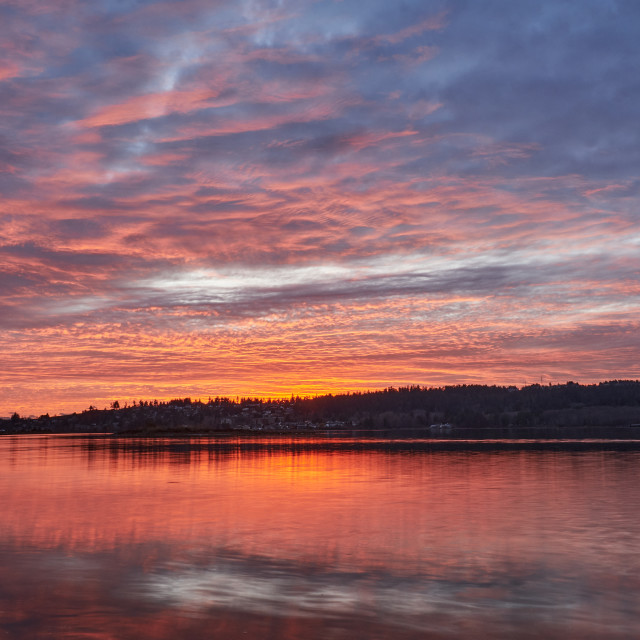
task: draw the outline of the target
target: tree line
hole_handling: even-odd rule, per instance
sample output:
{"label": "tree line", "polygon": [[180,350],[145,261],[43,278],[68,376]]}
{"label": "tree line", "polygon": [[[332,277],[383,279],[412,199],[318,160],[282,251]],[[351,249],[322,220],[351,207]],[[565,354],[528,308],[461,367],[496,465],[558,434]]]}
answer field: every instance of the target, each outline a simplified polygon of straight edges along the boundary
{"label": "tree line", "polygon": [[416,385],[386,388],[382,390],[279,399],[217,396],[204,400],[187,397],[168,400],[152,400],[112,401],[110,408],[101,410],[93,406],[80,413],[52,417],[47,414],[31,419],[21,418],[17,413],[0,424],[4,432],[51,431],[96,431],[152,429],[156,427],[174,428],[188,426],[202,430],[221,430],[238,427],[280,427],[296,428],[306,425],[322,426],[331,423],[354,427],[374,428],[427,427],[435,423],[446,423],[462,428],[570,426],[596,425],[611,426],[640,424],[640,380],[612,380],[588,385],[569,382],[562,384],[534,384],[521,387],[490,385],[458,385],[431,387]]}

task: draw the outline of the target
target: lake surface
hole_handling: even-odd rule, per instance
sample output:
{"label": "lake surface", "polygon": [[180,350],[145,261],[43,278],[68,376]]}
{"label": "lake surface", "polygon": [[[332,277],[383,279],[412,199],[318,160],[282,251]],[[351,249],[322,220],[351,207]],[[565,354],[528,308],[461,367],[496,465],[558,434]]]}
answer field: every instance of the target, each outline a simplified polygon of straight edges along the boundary
{"label": "lake surface", "polygon": [[136,639],[239,638],[294,640],[467,638],[624,639],[640,638],[640,450],[552,449],[507,449],[484,443],[483,448],[413,443],[311,439],[142,440],[54,436],[0,437],[0,638]]}

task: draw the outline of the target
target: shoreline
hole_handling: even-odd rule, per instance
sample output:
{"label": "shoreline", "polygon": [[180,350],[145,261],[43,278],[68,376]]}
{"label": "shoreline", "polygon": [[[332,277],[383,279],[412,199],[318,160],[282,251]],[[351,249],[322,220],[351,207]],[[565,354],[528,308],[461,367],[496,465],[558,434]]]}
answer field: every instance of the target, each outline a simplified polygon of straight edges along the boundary
{"label": "shoreline", "polygon": [[92,440],[102,440],[108,446],[117,450],[158,452],[212,450],[221,452],[270,450],[284,452],[322,451],[345,452],[359,452],[372,451],[407,453],[450,451],[471,452],[494,451],[572,451],[576,452],[599,451],[640,451],[640,429],[635,438],[549,438],[513,437],[509,438],[469,437],[411,437],[370,435],[354,435],[332,431],[295,432],[279,431],[260,433],[237,430],[212,433],[197,432],[129,433],[53,433],[1,434],[7,436],[53,436],[67,439]]}

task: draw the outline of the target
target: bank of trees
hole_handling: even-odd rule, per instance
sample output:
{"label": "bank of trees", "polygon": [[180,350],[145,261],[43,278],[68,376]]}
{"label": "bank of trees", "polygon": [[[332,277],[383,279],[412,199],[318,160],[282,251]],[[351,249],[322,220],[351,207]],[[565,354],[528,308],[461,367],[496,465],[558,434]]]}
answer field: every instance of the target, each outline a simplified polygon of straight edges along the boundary
{"label": "bank of trees", "polygon": [[435,423],[450,423],[460,428],[620,426],[640,423],[640,381],[614,380],[592,385],[582,385],[571,382],[555,385],[531,385],[520,388],[490,385],[460,385],[429,388],[420,386],[390,387],[379,391],[317,396],[310,398],[295,396],[285,399],[211,397],[206,399],[178,398],[167,401],[150,400],[112,401],[110,409],[98,409],[92,406],[85,411],[64,416],[43,415],[38,418],[24,419],[16,413],[0,426],[5,433],[37,432],[144,431],[183,429],[215,431],[237,428],[282,428],[295,429],[314,426],[338,425],[371,428],[425,427]]}

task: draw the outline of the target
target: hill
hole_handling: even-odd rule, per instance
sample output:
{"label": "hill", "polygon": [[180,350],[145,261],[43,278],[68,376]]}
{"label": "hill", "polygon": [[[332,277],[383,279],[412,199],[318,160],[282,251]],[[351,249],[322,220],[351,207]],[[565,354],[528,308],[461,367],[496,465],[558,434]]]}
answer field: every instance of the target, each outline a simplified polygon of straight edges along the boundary
{"label": "hill", "polygon": [[110,409],[90,408],[82,412],[52,417],[46,414],[37,418],[23,418],[15,413],[10,419],[0,421],[0,433],[75,433],[84,432],[157,435],[175,433],[216,433],[230,431],[311,431],[319,429],[383,429],[391,434],[400,429],[416,429],[438,434],[472,430],[479,435],[497,430],[525,429],[561,431],[585,427],[628,427],[640,425],[640,381],[614,380],[591,385],[583,385],[572,382],[556,385],[530,385],[521,388],[483,385],[461,385],[432,388],[414,386],[336,395],[331,394],[309,398],[292,397],[286,400],[214,397],[205,401],[179,398],[167,402],[141,400],[125,407],[115,400]]}

